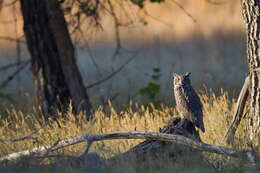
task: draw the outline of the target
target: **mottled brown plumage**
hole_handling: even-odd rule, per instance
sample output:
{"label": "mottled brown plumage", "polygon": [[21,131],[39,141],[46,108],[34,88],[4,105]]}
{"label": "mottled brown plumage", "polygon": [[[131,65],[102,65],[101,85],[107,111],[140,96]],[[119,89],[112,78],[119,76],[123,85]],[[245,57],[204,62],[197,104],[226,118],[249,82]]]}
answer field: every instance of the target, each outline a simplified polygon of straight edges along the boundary
{"label": "mottled brown plumage", "polygon": [[203,120],[202,104],[199,97],[196,92],[191,85],[190,80],[190,73],[186,73],[185,75],[179,75],[175,73],[173,73],[173,77],[174,93],[176,102],[177,110],[182,117],[191,121],[195,126],[199,128],[204,132],[205,132],[205,130]]}

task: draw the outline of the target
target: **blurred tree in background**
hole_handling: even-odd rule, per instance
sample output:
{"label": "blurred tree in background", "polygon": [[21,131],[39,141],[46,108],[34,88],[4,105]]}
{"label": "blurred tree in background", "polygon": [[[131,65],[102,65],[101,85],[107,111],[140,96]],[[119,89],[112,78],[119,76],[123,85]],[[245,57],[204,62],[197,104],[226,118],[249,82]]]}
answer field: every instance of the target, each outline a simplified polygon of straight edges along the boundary
{"label": "blurred tree in background", "polygon": [[[31,68],[34,78],[36,94],[38,103],[39,104],[46,121],[49,116],[56,117],[58,112],[66,112],[71,101],[76,115],[83,110],[86,114],[88,119],[91,115],[91,109],[92,107],[77,66],[76,64],[74,48],[68,28],[68,24],[74,25],[74,31],[81,30],[80,26],[83,17],[87,17],[92,18],[96,25],[99,25],[99,19],[102,14],[102,11],[107,10],[113,16],[115,23],[115,27],[117,39],[117,49],[115,53],[115,57],[121,47],[119,32],[119,28],[121,24],[115,9],[118,5],[122,7],[122,2],[109,0],[104,1],[94,0],[67,0],[63,1],[53,0],[21,0],[21,9],[24,22],[24,31],[29,52],[31,56]],[[131,0],[130,2],[143,9],[146,0]],[[149,0],[152,2],[163,2],[163,0]],[[68,23],[66,23],[65,16],[68,16]]]}
{"label": "blurred tree in background", "polygon": [[86,115],[90,116],[91,105],[83,84],[80,74],[75,61],[75,56],[74,49],[60,5],[58,1],[48,0],[21,0],[21,8],[24,21],[24,31],[26,38],[28,48],[31,55],[32,65],[31,70],[33,74],[35,83],[35,87],[38,103],[40,105],[46,120],[49,115],[55,116],[57,110],[62,111],[60,112],[66,111],[68,105],[72,100],[76,115],[80,111],[86,111]]}

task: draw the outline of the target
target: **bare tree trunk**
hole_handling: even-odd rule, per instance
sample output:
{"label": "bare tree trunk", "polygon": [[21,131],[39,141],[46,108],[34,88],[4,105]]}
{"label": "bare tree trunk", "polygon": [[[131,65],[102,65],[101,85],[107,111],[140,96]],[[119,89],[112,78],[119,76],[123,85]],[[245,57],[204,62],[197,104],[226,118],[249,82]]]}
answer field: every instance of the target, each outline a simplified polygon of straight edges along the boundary
{"label": "bare tree trunk", "polygon": [[249,92],[250,90],[249,97],[249,113],[247,119],[247,126],[249,134],[250,139],[254,146],[259,146],[260,138],[260,81],[260,41],[259,43],[260,37],[260,0],[242,0],[242,11],[244,19],[246,25],[247,37],[247,54],[249,70],[250,81]]}
{"label": "bare tree trunk", "polygon": [[24,31],[26,38],[28,48],[31,55],[32,63],[31,69],[34,77],[36,92],[38,103],[41,107],[44,116],[46,120],[50,115],[55,117],[57,109],[58,110],[63,112],[67,110],[68,103],[72,102],[74,110],[76,114],[81,111],[85,111],[88,118],[90,115],[91,105],[76,64],[74,49],[66,24],[63,13],[57,0],[21,0],[21,7],[24,23]]}

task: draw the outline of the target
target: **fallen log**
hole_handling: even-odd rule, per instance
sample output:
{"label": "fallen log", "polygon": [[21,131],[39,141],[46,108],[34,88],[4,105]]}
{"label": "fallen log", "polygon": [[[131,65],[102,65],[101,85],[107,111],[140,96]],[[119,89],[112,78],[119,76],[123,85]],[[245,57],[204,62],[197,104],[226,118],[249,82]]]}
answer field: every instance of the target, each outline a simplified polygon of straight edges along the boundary
{"label": "fallen log", "polygon": [[[88,144],[85,155],[93,142],[116,139],[146,139],[145,143],[150,143],[152,143],[155,141],[174,142],[178,144],[190,147],[197,150],[220,154],[222,155],[239,158],[243,159],[246,158],[250,163],[255,164],[254,154],[250,151],[244,150],[246,151],[237,150],[230,148],[222,146],[214,145],[207,144],[199,141],[199,140],[183,136],[182,135],[186,133],[190,135],[188,127],[185,131],[182,131],[173,124],[173,127],[167,126],[159,132],[132,131],[127,131],[115,132],[100,134],[85,134],[78,136],[55,142],[55,145],[51,145],[38,147],[31,149],[10,154],[0,158],[0,161],[17,159],[21,157],[39,153],[42,152],[51,152],[61,148],[76,144],[83,142],[87,142]],[[140,146],[144,144],[142,142],[140,145],[133,148],[129,151],[137,151]],[[177,134],[166,134],[171,132],[172,131]],[[184,120],[184,127],[186,124]],[[163,133],[166,131],[167,133]],[[174,119],[173,122],[174,124]]]}

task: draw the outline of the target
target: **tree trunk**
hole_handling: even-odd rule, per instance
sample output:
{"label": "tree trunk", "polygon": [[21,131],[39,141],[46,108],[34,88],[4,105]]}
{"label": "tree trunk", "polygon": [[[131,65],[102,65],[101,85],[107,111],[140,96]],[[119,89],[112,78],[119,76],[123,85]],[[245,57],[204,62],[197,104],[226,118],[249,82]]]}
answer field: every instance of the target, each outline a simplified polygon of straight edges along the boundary
{"label": "tree trunk", "polygon": [[259,146],[260,138],[260,133],[259,135],[260,129],[260,40],[260,4],[260,0],[242,0],[242,12],[246,26],[247,38],[247,54],[249,71],[250,81],[249,92],[250,90],[249,97],[249,113],[247,117],[247,126],[250,140],[254,146]]}
{"label": "tree trunk", "polygon": [[24,23],[24,31],[29,51],[31,55],[32,65],[31,69],[33,74],[35,85],[37,100],[42,110],[45,119],[48,119],[49,116],[56,117],[56,112],[59,111],[63,112],[67,110],[67,106],[72,102],[73,107],[76,114],[81,111],[85,111],[88,118],[90,115],[91,105],[76,64],[74,49],[66,24],[63,13],[57,0],[21,0],[21,7]]}

